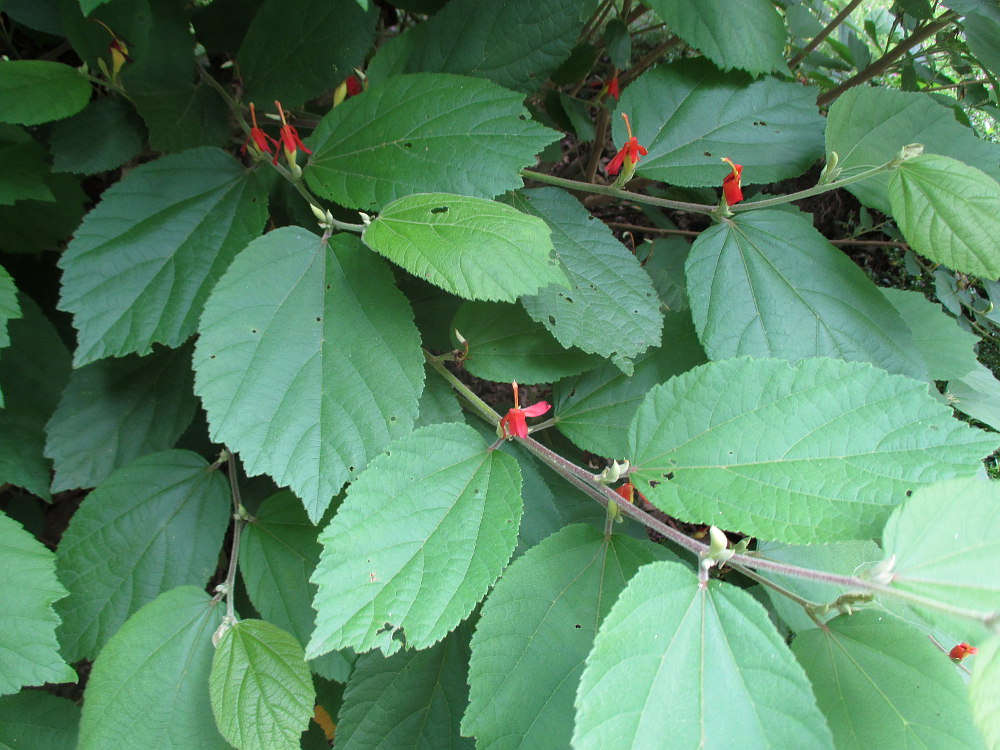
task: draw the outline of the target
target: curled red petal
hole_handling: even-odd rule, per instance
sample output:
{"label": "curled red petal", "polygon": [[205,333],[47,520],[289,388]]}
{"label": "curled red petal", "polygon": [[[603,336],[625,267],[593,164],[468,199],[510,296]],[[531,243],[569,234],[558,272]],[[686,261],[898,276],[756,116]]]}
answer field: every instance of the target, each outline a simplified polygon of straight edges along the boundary
{"label": "curled red petal", "polygon": [[509,434],[522,438],[528,437],[528,429],[523,410],[512,408],[507,414],[508,420]]}
{"label": "curled red petal", "polygon": [[362,92],[362,84],[355,75],[349,75],[346,80],[347,94],[349,98]]}
{"label": "curled red petal", "polygon": [[606,168],[607,175],[615,175],[619,173],[622,167],[626,150],[626,148],[622,148],[608,164]]}
{"label": "curled red petal", "polygon": [[978,653],[978,648],[972,646],[965,642],[961,642],[951,649],[949,653],[950,658],[960,661],[969,655],[974,655]]}
{"label": "curled red petal", "polygon": [[607,84],[608,92],[617,101],[619,100],[620,92],[620,87],[618,77],[614,76]]}
{"label": "curled red petal", "polygon": [[633,486],[631,482],[627,482],[614,490],[615,492],[628,502],[633,503],[634,484]]}
{"label": "curled red petal", "polygon": [[544,401],[540,401],[521,410],[524,415],[528,417],[536,417],[544,414],[551,409],[551,405]]}

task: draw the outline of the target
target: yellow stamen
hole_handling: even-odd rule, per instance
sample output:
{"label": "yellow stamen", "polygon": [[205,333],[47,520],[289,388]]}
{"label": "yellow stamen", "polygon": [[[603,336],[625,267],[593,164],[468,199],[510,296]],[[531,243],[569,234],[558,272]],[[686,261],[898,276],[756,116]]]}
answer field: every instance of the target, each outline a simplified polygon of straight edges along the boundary
{"label": "yellow stamen", "polygon": [[736,167],[735,163],[731,159],[727,157],[722,157],[721,160],[727,163],[731,166],[734,177],[739,178],[740,174]]}
{"label": "yellow stamen", "polygon": [[626,125],[627,131],[630,139],[634,137],[630,124],[629,119],[626,113],[622,112],[621,115]]}

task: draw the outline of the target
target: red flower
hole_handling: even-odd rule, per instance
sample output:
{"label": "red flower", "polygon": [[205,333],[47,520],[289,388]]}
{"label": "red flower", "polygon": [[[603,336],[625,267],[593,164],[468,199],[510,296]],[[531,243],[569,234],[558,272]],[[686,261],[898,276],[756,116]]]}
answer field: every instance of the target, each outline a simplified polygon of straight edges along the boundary
{"label": "red flower", "polygon": [[723,161],[729,163],[732,169],[731,172],[724,177],[722,184],[724,194],[727,205],[731,206],[743,200],[743,196],[741,186],[742,165],[733,163],[731,159],[723,157]]}
{"label": "red flower", "polygon": [[[289,164],[291,165],[295,164],[295,154],[299,148],[306,153],[311,155],[312,151],[304,145],[296,129],[287,123],[285,114],[279,101],[274,102],[278,108],[282,125],[280,129],[279,136],[282,146]],[[274,162],[276,165],[278,158],[278,153],[275,151]]]}
{"label": "red flower", "polygon": [[634,495],[637,494],[641,499],[645,501],[644,495],[636,489],[630,481],[627,481],[626,483],[615,489],[615,492],[628,502],[634,505]]}
{"label": "red flower", "polygon": [[975,655],[978,653],[978,649],[964,642],[962,642],[953,647],[949,653],[950,658],[956,661],[960,661],[969,655]]}
{"label": "red flower", "polygon": [[630,166],[634,169],[634,165],[638,163],[640,155],[648,155],[647,149],[639,144],[637,139],[632,133],[628,117],[625,113],[621,114],[625,122],[629,137],[626,143],[616,155],[608,164],[606,170],[609,175],[615,175],[619,173],[623,165],[625,159],[627,159]]}
{"label": "red flower", "polygon": [[257,124],[254,103],[250,103],[250,108],[252,123],[249,136],[247,140],[243,145],[241,149],[241,153],[245,154],[249,145],[253,143],[260,152],[272,154],[272,149],[271,144],[277,145],[277,141],[273,138],[267,135]]}
{"label": "red flower", "polygon": [[512,382],[514,397],[514,405],[500,421],[500,426],[504,437],[514,437],[525,438],[529,435],[525,417],[537,417],[547,412],[552,407],[546,402],[542,401],[522,409],[520,408],[518,386],[517,382]]}
{"label": "red flower", "polygon": [[617,73],[607,82],[607,90],[609,95],[613,96],[616,101],[618,101],[620,96],[620,87]]}
{"label": "red flower", "polygon": [[358,77],[352,74],[346,78],[347,96],[352,97],[361,93],[362,91],[362,85]]}

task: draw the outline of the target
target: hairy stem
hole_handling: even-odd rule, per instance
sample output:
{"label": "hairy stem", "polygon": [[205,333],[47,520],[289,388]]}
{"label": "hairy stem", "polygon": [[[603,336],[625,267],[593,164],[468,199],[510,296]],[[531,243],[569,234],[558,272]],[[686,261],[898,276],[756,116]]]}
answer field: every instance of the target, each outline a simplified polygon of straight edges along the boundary
{"label": "hairy stem", "polygon": [[695,213],[711,214],[717,207],[713,205],[692,203],[663,199],[607,186],[566,179],[526,169],[522,169],[520,173],[525,178],[577,191],[600,194],[675,210],[680,210]]}
{"label": "hairy stem", "polygon": [[245,523],[245,515],[242,505],[240,492],[237,477],[237,465],[235,455],[232,451],[227,450],[228,474],[234,511],[233,516],[234,522],[232,543],[230,553],[229,565],[225,581],[227,616],[235,622],[234,592],[242,527]]}

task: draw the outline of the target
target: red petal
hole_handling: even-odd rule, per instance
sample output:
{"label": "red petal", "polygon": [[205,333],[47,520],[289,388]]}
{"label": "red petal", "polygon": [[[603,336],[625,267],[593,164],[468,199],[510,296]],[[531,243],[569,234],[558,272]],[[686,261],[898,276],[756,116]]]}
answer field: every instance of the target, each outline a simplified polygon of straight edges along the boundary
{"label": "red petal", "polygon": [[615,98],[616,101],[619,100],[620,92],[619,81],[617,77],[612,78],[608,84],[608,93]]}
{"label": "red petal", "polygon": [[523,410],[517,409],[511,409],[508,413],[510,433],[520,438],[526,438],[528,435],[528,429]]}
{"label": "red petal", "polygon": [[623,164],[625,153],[627,147],[623,147],[609,163],[606,168],[607,175],[615,175],[619,173]]}
{"label": "red petal", "polygon": [[633,497],[634,487],[631,482],[627,482],[614,490],[615,492],[628,502],[633,504]]}
{"label": "red petal", "polygon": [[349,97],[362,93],[362,86],[356,75],[351,75],[346,79],[347,93]]}
{"label": "red petal", "polygon": [[552,406],[546,402],[542,401],[520,410],[526,417],[536,417],[546,413]]}
{"label": "red petal", "polygon": [[743,194],[738,180],[730,173],[723,181],[722,187],[727,204],[731,206],[743,200]]}

